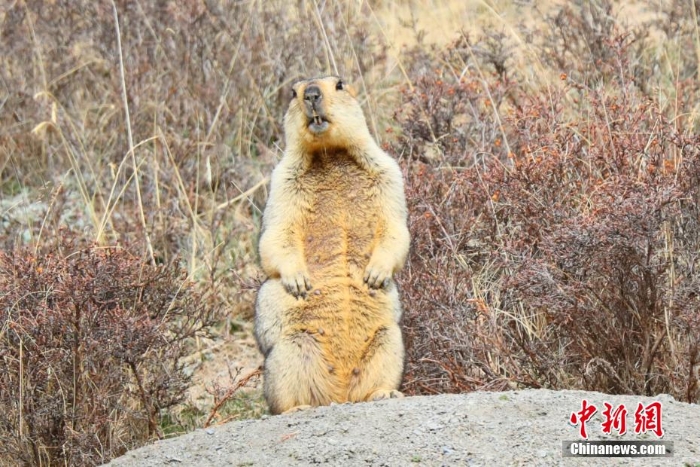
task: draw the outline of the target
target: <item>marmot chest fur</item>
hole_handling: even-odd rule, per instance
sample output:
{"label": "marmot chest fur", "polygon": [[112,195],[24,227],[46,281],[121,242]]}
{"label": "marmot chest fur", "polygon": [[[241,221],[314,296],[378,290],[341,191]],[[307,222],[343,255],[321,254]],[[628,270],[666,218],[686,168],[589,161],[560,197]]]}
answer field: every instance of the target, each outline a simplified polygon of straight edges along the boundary
{"label": "marmot chest fur", "polygon": [[380,210],[380,200],[375,180],[371,178],[358,166],[350,155],[341,152],[315,157],[307,173],[300,177],[300,185],[308,192],[309,204],[309,214],[300,230],[303,234],[303,244],[304,254],[312,285],[320,281],[343,281],[348,285],[352,282],[349,278],[354,278],[357,285],[362,285],[362,276],[358,278],[356,273],[363,271],[368,262],[375,243],[386,224],[379,214]]}

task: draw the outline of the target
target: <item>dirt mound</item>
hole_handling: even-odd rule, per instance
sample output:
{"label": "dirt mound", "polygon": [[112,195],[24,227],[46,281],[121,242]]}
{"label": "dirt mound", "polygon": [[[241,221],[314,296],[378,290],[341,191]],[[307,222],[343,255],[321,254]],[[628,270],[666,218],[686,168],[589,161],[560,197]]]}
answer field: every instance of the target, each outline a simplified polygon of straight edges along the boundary
{"label": "dirt mound", "polygon": [[[131,452],[109,464],[115,466],[151,466],[174,465],[211,466],[230,465],[261,466],[322,464],[344,466],[351,465],[402,466],[414,464],[431,465],[590,465],[592,460],[598,465],[694,465],[700,462],[700,405],[681,403],[664,394],[653,398],[637,396],[613,396],[600,393],[579,391],[526,390],[500,393],[477,393],[398,399],[369,403],[337,405],[291,414],[232,423],[159,442]],[[590,440],[658,440],[654,433],[635,435],[635,412],[640,402],[646,407],[653,401],[662,402],[661,427],[664,431],[663,441],[673,441],[672,458],[562,458],[562,441],[580,441],[579,428],[569,422],[572,413],[581,411],[583,399],[599,408],[586,425]],[[602,431],[604,401],[616,406],[625,405],[627,432],[623,435],[605,435]]]}

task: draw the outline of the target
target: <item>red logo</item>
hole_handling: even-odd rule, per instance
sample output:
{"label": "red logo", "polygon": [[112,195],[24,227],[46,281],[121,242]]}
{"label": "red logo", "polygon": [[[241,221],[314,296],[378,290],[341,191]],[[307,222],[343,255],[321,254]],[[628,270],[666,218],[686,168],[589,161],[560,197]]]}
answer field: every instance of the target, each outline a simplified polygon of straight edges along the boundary
{"label": "red logo", "polygon": [[646,407],[640,402],[635,413],[635,426],[634,430],[636,434],[646,433],[648,430],[652,432],[659,438],[663,437],[664,432],[662,426],[662,407],[660,402],[656,401],[648,404]]}
{"label": "red logo", "polygon": [[626,431],[626,417],[627,411],[623,403],[612,411],[612,405],[606,402],[604,402],[605,410],[602,412],[605,419],[602,425],[602,431],[607,434],[611,434],[613,429],[620,435],[624,435]]}
{"label": "red logo", "polygon": [[580,425],[580,436],[585,439],[588,439],[588,435],[586,431],[586,422],[597,412],[597,408],[593,405],[589,405],[587,400],[584,399],[582,402],[582,408],[579,412],[575,412],[571,414],[570,421],[573,425]]}
{"label": "red logo", "polygon": [[[634,430],[634,434],[643,434],[649,432],[654,433],[658,438],[662,438],[664,434],[662,426],[662,406],[660,402],[655,401],[646,405],[639,403],[633,417],[635,421]],[[623,435],[627,432],[626,421],[626,417],[628,412],[624,404],[614,407],[609,402],[604,402],[605,410],[601,413],[604,419],[601,425],[602,432],[606,434],[611,434],[615,432],[619,435]],[[585,399],[582,402],[582,407],[580,411],[572,413],[570,417],[571,424],[578,427],[581,438],[588,439],[588,433],[586,428],[586,424],[599,409]]]}

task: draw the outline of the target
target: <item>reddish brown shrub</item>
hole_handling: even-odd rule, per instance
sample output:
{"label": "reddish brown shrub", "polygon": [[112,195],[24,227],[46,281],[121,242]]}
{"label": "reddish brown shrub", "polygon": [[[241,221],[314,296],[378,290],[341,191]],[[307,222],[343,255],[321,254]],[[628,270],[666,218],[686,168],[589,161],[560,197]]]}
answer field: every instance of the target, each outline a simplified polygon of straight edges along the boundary
{"label": "reddish brown shrub", "polygon": [[210,323],[216,310],[204,297],[192,292],[174,266],[148,266],[124,249],[81,245],[73,240],[62,240],[48,252],[23,249],[0,253],[0,309],[3,313],[0,323],[0,405],[0,465],[95,465],[108,460],[159,435],[159,412],[181,401],[188,382],[179,362],[186,350],[185,340]]}
{"label": "reddish brown shrub", "polygon": [[[484,113],[470,111],[471,96],[461,82],[441,74],[419,78],[415,89],[404,94],[406,112],[396,114],[403,131],[394,150],[404,157],[413,247],[406,273],[402,276],[408,361],[405,389],[413,394],[518,387],[582,388],[614,393],[656,394],[665,391],[688,401],[698,401],[698,337],[696,259],[700,236],[697,224],[700,138],[677,130],[626,74],[632,53],[624,37],[607,40],[609,59],[617,64],[616,86],[590,88],[579,84],[564,84],[555,92],[527,95],[516,87],[518,107],[506,109],[497,97],[483,106],[501,109],[502,123]],[[494,71],[482,85],[498,97],[503,78]],[[419,156],[436,143],[447,157],[439,160]],[[460,89],[459,104],[444,98],[444,87]],[[442,129],[438,139],[424,129],[429,126]],[[503,144],[495,144],[498,133],[503,135]]]}

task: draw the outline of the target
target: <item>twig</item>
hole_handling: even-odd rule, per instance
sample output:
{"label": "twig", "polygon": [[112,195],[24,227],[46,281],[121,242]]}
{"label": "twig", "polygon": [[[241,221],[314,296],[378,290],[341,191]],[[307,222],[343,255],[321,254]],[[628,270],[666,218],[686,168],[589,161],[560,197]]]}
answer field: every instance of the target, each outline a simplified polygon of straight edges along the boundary
{"label": "twig", "polygon": [[257,184],[234,198],[219,204],[216,208],[217,211],[226,208],[230,205],[245,198],[247,198],[260,188],[266,185],[269,180],[269,176],[260,180]]}
{"label": "twig", "polygon": [[218,411],[221,407],[233,394],[250,381],[253,377],[260,376],[262,371],[262,366],[260,366],[255,370],[254,370],[247,375],[237,381],[226,393],[214,406],[211,411],[207,419],[204,424],[205,428],[210,426],[211,422],[216,415]]}
{"label": "twig", "polygon": [[137,383],[142,403],[148,415],[149,435],[156,434],[159,439],[163,439],[163,433],[159,428],[155,416],[155,409],[143,385],[142,379],[137,370],[136,363],[132,360],[130,360],[126,363],[131,370]]}

